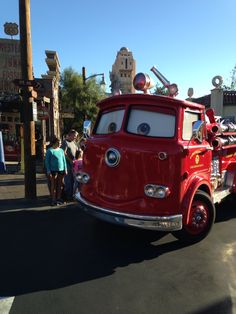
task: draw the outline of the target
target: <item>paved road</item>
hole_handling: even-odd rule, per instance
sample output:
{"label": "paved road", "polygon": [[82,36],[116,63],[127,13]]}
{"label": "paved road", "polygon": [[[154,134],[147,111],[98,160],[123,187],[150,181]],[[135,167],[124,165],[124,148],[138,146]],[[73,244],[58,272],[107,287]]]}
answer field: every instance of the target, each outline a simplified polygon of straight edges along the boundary
{"label": "paved road", "polygon": [[178,314],[191,313],[195,314],[212,313],[236,313],[236,203],[228,202],[217,209],[217,221],[209,237],[196,245],[184,246],[169,234],[150,232],[133,229],[128,229],[99,222],[81,212],[75,204],[55,208],[44,206],[28,205],[22,210],[13,201],[0,200],[1,209],[6,202],[10,211],[0,213],[0,236],[1,242],[0,275],[0,295],[5,302],[5,306],[11,307],[10,314],[67,314],[82,313],[111,314],[115,313],[134,314],[170,313]]}

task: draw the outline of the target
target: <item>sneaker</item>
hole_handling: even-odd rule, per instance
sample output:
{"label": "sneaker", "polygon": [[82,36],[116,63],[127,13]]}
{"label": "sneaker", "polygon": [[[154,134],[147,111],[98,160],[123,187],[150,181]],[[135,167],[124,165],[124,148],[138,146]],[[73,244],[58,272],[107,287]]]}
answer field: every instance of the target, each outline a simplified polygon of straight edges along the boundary
{"label": "sneaker", "polygon": [[51,204],[51,206],[56,206],[57,205],[57,201],[52,201]]}
{"label": "sneaker", "polygon": [[56,205],[63,205],[64,203],[65,202],[61,199],[58,199],[56,203]]}

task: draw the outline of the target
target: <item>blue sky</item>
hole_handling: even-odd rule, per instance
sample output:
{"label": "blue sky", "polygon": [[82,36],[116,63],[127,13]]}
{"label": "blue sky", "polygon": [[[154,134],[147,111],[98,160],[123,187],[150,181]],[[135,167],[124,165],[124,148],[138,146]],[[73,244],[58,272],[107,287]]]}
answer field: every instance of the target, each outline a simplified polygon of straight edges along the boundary
{"label": "blue sky", "polygon": [[[171,0],[167,1],[151,0],[146,2],[131,0],[121,0],[117,1],[107,0],[90,0],[86,1],[78,0],[31,0],[31,27],[34,75],[38,78],[48,70],[45,61],[45,50],[57,50],[62,70],[70,66],[80,73],[82,66],[86,67],[87,75],[104,72],[107,85],[110,84],[109,75],[117,53],[123,46],[128,47],[132,52],[137,64],[137,72],[147,72],[157,83],[157,80],[149,69],[154,65],[173,83],[177,83],[179,88],[178,98],[186,98],[188,87],[194,87],[194,97],[199,97],[209,93],[212,88],[211,80],[216,75],[222,75],[225,84],[230,83],[230,73],[236,63],[236,41],[235,37],[236,25],[236,0]],[[5,22],[14,22],[19,23],[18,0],[1,0],[0,9],[0,38],[7,38],[2,27]]]}

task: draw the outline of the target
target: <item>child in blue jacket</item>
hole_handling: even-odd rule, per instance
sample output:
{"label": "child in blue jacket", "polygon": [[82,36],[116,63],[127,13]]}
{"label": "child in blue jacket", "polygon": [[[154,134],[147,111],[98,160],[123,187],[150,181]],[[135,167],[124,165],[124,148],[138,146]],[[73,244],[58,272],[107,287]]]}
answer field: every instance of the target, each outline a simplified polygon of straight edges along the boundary
{"label": "child in blue jacket", "polygon": [[64,177],[67,173],[67,168],[64,150],[60,148],[60,141],[57,137],[53,137],[52,141],[51,142],[51,147],[47,150],[46,155],[45,163],[48,179],[49,177],[50,183],[50,192],[52,201],[51,205],[53,206],[56,205],[60,205],[64,203],[61,199],[61,194],[64,182],[63,181]]}

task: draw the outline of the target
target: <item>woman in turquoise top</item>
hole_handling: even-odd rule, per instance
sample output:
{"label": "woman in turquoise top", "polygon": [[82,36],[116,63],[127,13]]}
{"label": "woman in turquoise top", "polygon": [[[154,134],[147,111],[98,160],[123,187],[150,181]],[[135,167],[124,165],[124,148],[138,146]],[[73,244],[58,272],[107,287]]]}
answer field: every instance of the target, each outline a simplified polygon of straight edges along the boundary
{"label": "woman in turquoise top", "polygon": [[48,177],[50,181],[50,192],[52,200],[52,205],[59,205],[64,203],[61,200],[61,194],[63,186],[63,179],[64,177],[67,173],[67,168],[64,150],[60,148],[60,140],[56,137],[54,137],[51,142],[51,147],[47,150],[46,155],[45,164]]}

